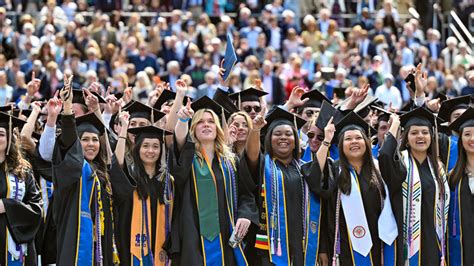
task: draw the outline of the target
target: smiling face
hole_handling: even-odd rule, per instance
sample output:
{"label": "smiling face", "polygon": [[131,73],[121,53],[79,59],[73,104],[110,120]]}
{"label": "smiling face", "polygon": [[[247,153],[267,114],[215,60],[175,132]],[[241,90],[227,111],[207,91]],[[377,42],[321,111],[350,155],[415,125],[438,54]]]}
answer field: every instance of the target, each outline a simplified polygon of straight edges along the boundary
{"label": "smiling face", "polygon": [[141,144],[139,152],[140,158],[144,165],[156,164],[156,163],[159,159],[161,148],[161,144],[159,140],[160,139],[152,138],[145,138]]}
{"label": "smiling face", "polygon": [[204,142],[215,141],[217,134],[216,122],[213,117],[211,113],[207,112],[204,112],[201,118],[197,122],[195,128],[195,136],[198,141],[202,143]]}
{"label": "smiling face", "polygon": [[430,147],[431,141],[431,137],[429,129],[427,126],[415,126],[415,125],[410,127],[408,134],[408,144],[412,151],[419,152],[427,152],[428,148]]}
{"label": "smiling face", "polygon": [[455,120],[467,110],[466,108],[459,108],[461,109],[457,109],[452,112],[450,116],[450,121],[448,122],[452,123]]}
{"label": "smiling face", "polygon": [[100,144],[99,137],[97,134],[89,132],[84,132],[81,137],[80,140],[83,151],[84,156],[87,161],[91,161],[95,159],[99,152],[100,148]]}
{"label": "smiling face", "polygon": [[251,118],[252,120],[255,119],[255,118],[261,110],[261,106],[260,102],[256,101],[246,101],[241,103],[241,110],[242,110],[248,114]]}
{"label": "smiling face", "polygon": [[235,139],[239,142],[246,142],[247,140],[248,135],[249,131],[249,126],[247,123],[246,119],[241,115],[237,115],[233,120],[230,126],[232,126],[236,127],[237,131],[237,139]]}
{"label": "smiling face", "polygon": [[462,132],[461,139],[462,137],[462,144],[464,149],[468,155],[473,155],[474,153],[474,127],[465,127]]}
{"label": "smiling face", "polygon": [[324,132],[313,124],[310,128],[307,134],[309,146],[311,150],[311,152],[317,152],[321,144],[321,143],[324,139]]}
{"label": "smiling face", "polygon": [[355,129],[353,130],[348,130],[344,132],[343,141],[343,152],[346,157],[349,161],[355,160],[359,160],[363,159],[363,157],[366,151],[366,146],[364,138],[361,131]]}
{"label": "smiling face", "polygon": [[277,158],[282,159],[286,159],[293,155],[292,154],[295,148],[295,138],[293,130],[290,125],[279,125],[274,128],[271,135],[271,144],[273,155]]}

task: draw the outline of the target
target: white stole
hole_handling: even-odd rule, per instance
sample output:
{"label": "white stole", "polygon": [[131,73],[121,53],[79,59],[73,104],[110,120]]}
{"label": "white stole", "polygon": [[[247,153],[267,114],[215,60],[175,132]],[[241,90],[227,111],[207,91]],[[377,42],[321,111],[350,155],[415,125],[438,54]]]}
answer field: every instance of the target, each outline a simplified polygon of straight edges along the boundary
{"label": "white stole", "polygon": [[[364,256],[368,255],[373,245],[370,231],[367,220],[360,190],[355,173],[352,169],[351,172],[351,191],[349,195],[341,194],[341,202],[344,213],[345,219],[348,229],[353,250],[354,250]],[[387,187],[384,182],[384,187],[386,196],[383,208],[379,217],[378,224],[379,238],[388,245],[391,245],[398,235],[398,231],[396,221],[391,206],[390,199],[390,195]]]}
{"label": "white stole", "polygon": [[[12,199],[19,201],[22,201],[25,196],[26,192],[26,185],[25,181],[20,179],[12,174],[7,174],[7,180],[8,192],[7,198]],[[6,231],[7,233],[8,244],[7,242],[8,247],[8,251],[11,255],[13,259],[18,260],[22,254],[26,256],[27,250],[27,244],[23,244],[17,245],[13,239],[7,227]]]}

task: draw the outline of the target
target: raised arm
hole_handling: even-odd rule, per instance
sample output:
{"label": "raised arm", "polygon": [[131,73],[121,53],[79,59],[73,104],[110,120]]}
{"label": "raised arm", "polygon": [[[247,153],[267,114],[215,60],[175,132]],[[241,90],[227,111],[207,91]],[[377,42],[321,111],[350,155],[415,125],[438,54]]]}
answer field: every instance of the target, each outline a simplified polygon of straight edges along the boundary
{"label": "raised arm", "polygon": [[115,154],[117,161],[118,164],[123,168],[125,155],[126,145],[127,133],[129,122],[129,113],[127,112],[121,112],[119,118],[121,127],[121,131],[119,132],[119,136],[115,150]]}
{"label": "raised arm", "polygon": [[317,160],[321,171],[324,171],[328,155],[330,145],[335,133],[335,127],[333,121],[333,117],[331,117],[326,126],[324,130],[325,137],[318,150],[316,154]]}
{"label": "raised arm", "polygon": [[188,99],[186,106],[184,106],[179,110],[178,115],[178,123],[176,124],[175,131],[176,146],[179,152],[180,151],[184,145],[185,144],[189,129],[188,127],[188,123],[192,118],[194,114],[194,112],[191,107],[191,101]]}
{"label": "raised arm", "polygon": [[51,162],[53,157],[53,153],[56,140],[56,128],[57,118],[63,106],[63,104],[61,100],[57,98],[59,91],[56,91],[55,96],[48,101],[46,108],[48,114],[46,124],[43,133],[40,138],[39,145],[39,153],[41,158],[46,161]]}
{"label": "raised arm", "polygon": [[34,131],[36,121],[41,110],[41,109],[38,102],[35,102],[32,104],[33,110],[31,114],[28,118],[26,123],[21,131],[21,141],[23,146],[30,154],[34,152],[36,146],[32,139],[32,134]]}
{"label": "raised arm", "polygon": [[253,126],[250,132],[246,145],[246,152],[248,165],[251,173],[256,173],[256,169],[258,168],[260,151],[261,144],[260,142],[261,130],[267,123],[261,114],[259,114],[254,118],[253,122]]}
{"label": "raised arm", "polygon": [[[178,118],[178,112],[182,107],[183,100],[187,91],[188,88],[186,84],[183,80],[179,79],[178,79],[175,84],[176,90],[176,97],[174,102],[167,117],[166,125],[166,129],[172,132],[174,131],[177,124]],[[166,137],[166,144],[168,148],[171,146],[173,140],[173,136],[172,135]]]}

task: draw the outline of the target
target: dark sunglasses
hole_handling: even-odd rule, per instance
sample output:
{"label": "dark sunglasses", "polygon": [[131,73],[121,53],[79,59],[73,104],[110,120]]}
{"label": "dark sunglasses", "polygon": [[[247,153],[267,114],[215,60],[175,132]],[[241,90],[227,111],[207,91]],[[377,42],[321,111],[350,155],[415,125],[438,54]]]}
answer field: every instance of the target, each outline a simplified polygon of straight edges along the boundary
{"label": "dark sunglasses", "polygon": [[259,106],[246,106],[243,108],[246,113],[248,113],[252,112],[252,108],[256,113],[258,113],[263,109]]}
{"label": "dark sunglasses", "polygon": [[319,113],[319,111],[318,111],[309,110],[305,111],[306,116],[308,117],[312,117],[314,115]]}
{"label": "dark sunglasses", "polygon": [[314,138],[315,137],[318,139],[316,140],[323,141],[324,139],[324,135],[316,135],[316,134],[312,132],[308,132],[307,135],[308,139],[310,140]]}

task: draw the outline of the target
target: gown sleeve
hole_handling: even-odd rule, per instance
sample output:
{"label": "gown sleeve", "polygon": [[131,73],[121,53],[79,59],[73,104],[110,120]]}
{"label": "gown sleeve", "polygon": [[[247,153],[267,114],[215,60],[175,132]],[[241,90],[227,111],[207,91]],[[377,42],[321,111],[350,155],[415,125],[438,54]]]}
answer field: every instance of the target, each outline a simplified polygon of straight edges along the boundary
{"label": "gown sleeve", "polygon": [[33,168],[35,173],[39,174],[46,180],[50,182],[52,182],[52,171],[51,162],[45,160],[41,158],[38,148],[38,144],[34,152],[30,157],[30,162]]}
{"label": "gown sleeve", "polygon": [[378,159],[379,167],[382,177],[386,183],[389,188],[390,192],[393,193],[401,188],[404,180],[406,179],[407,171],[402,159],[397,152],[398,145],[397,141],[393,135],[389,133],[386,137],[380,149]]}
{"label": "gown sleeve", "polygon": [[173,143],[173,147],[171,150],[171,159],[170,172],[174,179],[175,185],[178,187],[182,187],[191,176],[191,167],[193,162],[195,151],[195,144],[191,140],[189,136],[187,136],[186,141],[181,150],[178,150],[176,143],[178,142],[174,139]]}
{"label": "gown sleeve", "polygon": [[58,141],[56,142],[53,154],[53,181],[55,186],[59,189],[70,186],[80,180],[81,177],[84,160],[82,149],[77,133],[75,123],[74,115],[62,115],[62,134],[58,137]]}
{"label": "gown sleeve", "polygon": [[42,206],[41,208],[42,201],[40,193],[31,172],[28,172],[24,181],[25,183],[26,193],[24,198],[22,201],[6,198],[2,199],[4,205],[8,229],[16,243],[20,244],[30,242],[34,240],[41,223],[42,213]]}
{"label": "gown sleeve", "polygon": [[438,135],[438,139],[439,155],[443,164],[447,164],[445,165],[446,169],[449,162],[447,162],[449,153],[451,151],[448,149],[448,145],[450,140],[448,135],[444,133],[440,132]]}
{"label": "gown sleeve", "polygon": [[130,197],[136,187],[136,183],[134,179],[129,176],[127,169],[128,169],[125,162],[123,169],[119,164],[115,156],[112,156],[112,163],[110,169],[110,177],[113,193],[114,198],[120,200]]}
{"label": "gown sleeve", "polygon": [[248,219],[257,226],[259,224],[259,220],[258,211],[252,185],[253,184],[252,177],[248,168],[245,163],[241,163],[237,162],[238,174],[238,209],[238,217]]}
{"label": "gown sleeve", "polygon": [[335,187],[335,183],[331,181],[334,175],[334,171],[333,163],[332,159],[328,158],[324,171],[322,171],[317,160],[312,160],[314,161],[302,165],[301,170],[303,177],[308,184],[310,190],[317,195],[325,199],[329,198],[332,194]]}

